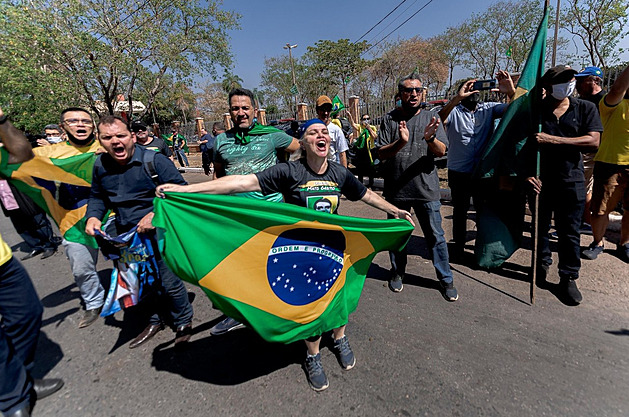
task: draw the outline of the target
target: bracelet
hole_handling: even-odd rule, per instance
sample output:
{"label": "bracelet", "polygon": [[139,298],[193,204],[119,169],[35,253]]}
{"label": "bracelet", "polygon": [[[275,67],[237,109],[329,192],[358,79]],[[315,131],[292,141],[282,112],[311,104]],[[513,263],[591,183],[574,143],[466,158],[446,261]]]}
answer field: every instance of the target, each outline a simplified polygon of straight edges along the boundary
{"label": "bracelet", "polygon": [[431,143],[435,141],[436,137],[436,135],[432,135],[429,139],[425,139],[426,143]]}
{"label": "bracelet", "polygon": [[0,125],[4,124],[8,119],[8,117],[5,113],[4,115],[0,116]]}

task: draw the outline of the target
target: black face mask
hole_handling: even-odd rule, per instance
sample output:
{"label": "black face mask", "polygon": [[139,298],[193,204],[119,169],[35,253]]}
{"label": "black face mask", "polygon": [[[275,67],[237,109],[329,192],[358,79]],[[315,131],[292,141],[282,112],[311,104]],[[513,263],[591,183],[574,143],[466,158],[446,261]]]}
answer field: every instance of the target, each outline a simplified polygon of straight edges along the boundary
{"label": "black face mask", "polygon": [[470,110],[475,110],[477,106],[480,101],[480,93],[474,93],[463,100],[462,99],[461,104],[465,107]]}
{"label": "black face mask", "polygon": [[85,146],[91,144],[94,140],[95,136],[93,131],[89,137],[85,140],[79,140],[74,137],[71,133],[67,132],[66,132],[68,140],[78,146]]}

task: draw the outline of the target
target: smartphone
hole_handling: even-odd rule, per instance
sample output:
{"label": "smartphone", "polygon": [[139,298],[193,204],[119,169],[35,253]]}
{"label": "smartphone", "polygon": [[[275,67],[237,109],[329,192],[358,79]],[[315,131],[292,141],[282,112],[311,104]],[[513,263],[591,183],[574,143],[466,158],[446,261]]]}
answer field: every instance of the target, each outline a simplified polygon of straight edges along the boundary
{"label": "smartphone", "polygon": [[473,83],[472,90],[488,90],[492,89],[497,88],[498,82],[496,79],[492,79],[488,80],[482,80],[476,81]]}

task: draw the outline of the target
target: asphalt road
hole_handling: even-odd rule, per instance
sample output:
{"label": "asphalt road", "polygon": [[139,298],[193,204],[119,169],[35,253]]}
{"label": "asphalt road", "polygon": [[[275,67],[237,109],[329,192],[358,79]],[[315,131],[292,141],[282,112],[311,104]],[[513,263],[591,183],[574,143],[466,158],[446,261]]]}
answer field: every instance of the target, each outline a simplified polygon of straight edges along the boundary
{"label": "asphalt road", "polygon": [[[306,351],[301,343],[283,345],[266,343],[246,328],[215,338],[208,330],[222,318],[198,288],[188,285],[195,311],[193,338],[185,350],[174,350],[172,331],[163,331],[145,345],[131,351],[126,345],[144,328],[146,321],[131,310],[96,322],[85,330],[76,328],[81,317],[79,295],[63,251],[44,261],[37,258],[24,261],[45,307],[34,376],[63,377],[66,386],[55,395],[37,403],[34,416],[232,416],[251,415],[438,416],[629,416],[629,267],[608,251],[596,261],[584,261],[579,285],[585,300],[579,307],[566,306],[552,291],[538,289],[535,305],[529,305],[529,286],[526,273],[531,252],[520,249],[502,270],[491,273],[452,263],[460,299],[450,304],[442,298],[420,231],[412,236],[405,290],[397,295],[387,289],[388,254],[376,255],[357,311],[350,317],[347,332],[358,362],[352,371],[341,371],[328,345],[322,350],[323,362],[331,387],[319,394],[309,389],[301,363]],[[0,232],[19,257],[27,250],[6,217],[0,220]],[[364,217],[383,217],[379,212],[361,203],[342,202],[340,213]],[[451,207],[443,206],[447,239],[451,237]],[[107,282],[112,264],[101,259],[97,268]],[[185,174],[193,183],[207,177],[197,174]],[[549,281],[558,282],[556,268],[551,268]],[[587,245],[591,238],[583,236],[582,245]],[[467,242],[470,256],[473,242]]]}

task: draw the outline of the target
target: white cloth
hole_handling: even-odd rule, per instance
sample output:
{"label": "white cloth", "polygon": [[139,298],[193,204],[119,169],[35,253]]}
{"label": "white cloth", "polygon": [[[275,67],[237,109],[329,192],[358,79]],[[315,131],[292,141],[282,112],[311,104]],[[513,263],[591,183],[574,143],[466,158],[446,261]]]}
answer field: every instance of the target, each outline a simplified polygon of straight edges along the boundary
{"label": "white cloth", "polygon": [[327,126],[330,137],[331,138],[330,149],[328,156],[328,159],[337,163],[340,163],[340,153],[345,152],[349,149],[347,141],[342,130],[337,125],[333,123],[329,123]]}

